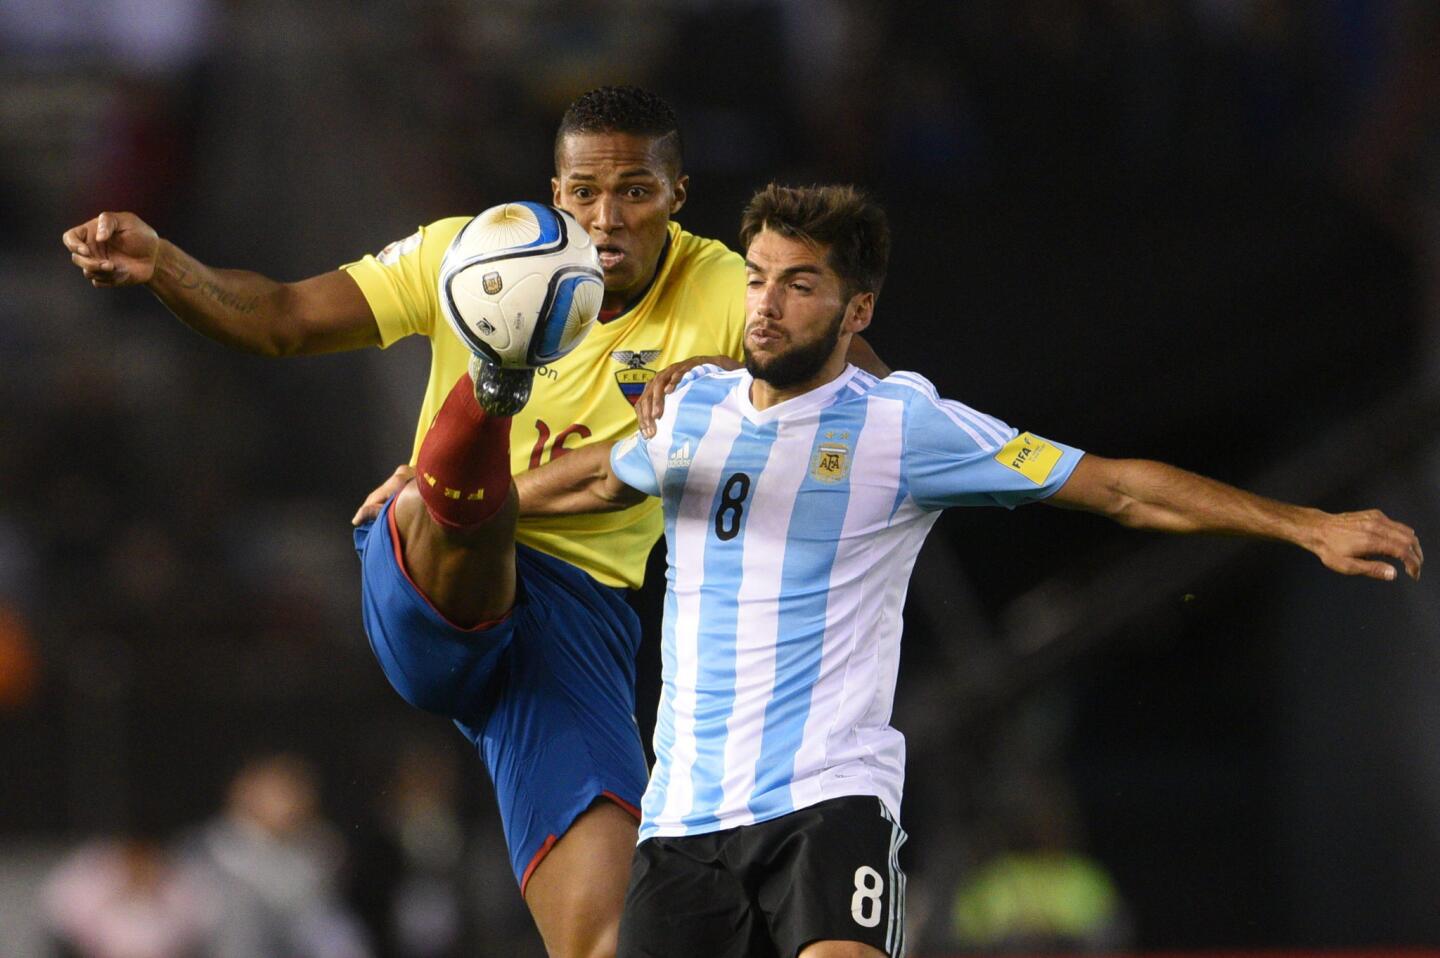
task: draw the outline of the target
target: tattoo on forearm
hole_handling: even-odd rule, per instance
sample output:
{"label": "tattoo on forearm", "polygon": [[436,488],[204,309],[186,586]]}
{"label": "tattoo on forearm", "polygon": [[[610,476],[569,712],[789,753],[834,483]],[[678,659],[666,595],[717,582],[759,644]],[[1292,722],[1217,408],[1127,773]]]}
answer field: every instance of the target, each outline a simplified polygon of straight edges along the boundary
{"label": "tattoo on forearm", "polygon": [[196,289],[201,283],[192,271],[182,265],[174,264],[165,264],[165,268],[177,286],[183,289],[189,290]]}
{"label": "tattoo on forearm", "polygon": [[258,297],[245,297],[224,289],[212,281],[200,279],[194,272],[182,265],[170,265],[168,269],[173,280],[178,287],[185,290],[195,290],[207,298],[238,313],[253,313],[260,302]]}
{"label": "tattoo on forearm", "polygon": [[223,289],[213,282],[203,280],[200,284],[199,290],[201,294],[239,313],[251,313],[257,308],[259,301],[257,297],[244,297]]}

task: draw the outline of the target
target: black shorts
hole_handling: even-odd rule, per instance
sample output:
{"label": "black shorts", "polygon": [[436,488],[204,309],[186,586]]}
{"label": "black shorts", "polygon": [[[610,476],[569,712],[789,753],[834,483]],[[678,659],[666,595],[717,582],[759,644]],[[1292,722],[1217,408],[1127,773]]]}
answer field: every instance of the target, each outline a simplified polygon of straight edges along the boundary
{"label": "black shorts", "polygon": [[701,835],[651,838],[638,844],[619,933],[618,958],[793,958],[805,945],[818,940],[862,941],[894,957],[903,954],[905,877],[898,864],[898,850],[907,837],[877,797],[851,796],[831,800],[764,822]]}

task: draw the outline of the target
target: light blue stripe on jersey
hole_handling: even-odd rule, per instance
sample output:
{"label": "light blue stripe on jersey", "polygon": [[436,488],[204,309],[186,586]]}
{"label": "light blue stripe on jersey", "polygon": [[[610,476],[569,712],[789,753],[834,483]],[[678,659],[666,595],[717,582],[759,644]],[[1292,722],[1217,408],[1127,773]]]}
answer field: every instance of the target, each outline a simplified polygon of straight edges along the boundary
{"label": "light blue stripe on jersey", "polygon": [[[766,710],[754,792],[748,805],[758,821],[794,810],[791,788],[796,755],[800,749],[823,654],[831,576],[850,499],[850,473],[837,483],[821,482],[808,473],[800,487],[787,531],[778,616],[774,695]],[[865,423],[868,403],[850,402],[831,406],[821,416],[816,438],[835,432],[857,438]]]}
{"label": "light blue stripe on jersey", "polygon": [[[703,828],[716,824],[723,799],[727,726],[735,700],[739,605],[734,598],[740,591],[743,572],[746,529],[752,510],[743,507],[731,510],[737,534],[726,541],[713,534],[707,537],[703,555],[702,591],[699,608],[704,647],[699,656],[697,688],[708,690],[703,713],[698,706],[695,718],[696,758],[691,770],[693,794],[691,811],[682,819],[687,828]],[[744,472],[751,486],[745,489],[744,501],[753,502],[757,491],[753,488],[769,461],[778,431],[775,422],[759,425],[742,419],[740,433],[732,445],[707,514],[714,516],[725,506],[727,491],[738,495],[739,485],[732,489],[730,478]]]}
{"label": "light blue stripe on jersey", "polygon": [[[678,389],[672,398],[676,405],[676,423],[665,461],[670,462],[689,436],[702,436],[708,432],[714,407],[734,388],[734,380],[717,377],[697,380],[683,396]],[[653,741],[656,758],[656,774],[645,795],[643,812],[646,819],[653,819],[664,806],[672,764],[670,760],[676,741],[674,718],[675,685],[667,683],[662,690]],[[674,625],[677,619],[677,599],[674,587],[676,568],[674,562],[668,562],[666,575],[669,586],[666,590],[662,647],[662,675],[675,676],[678,670]],[[667,466],[660,477],[660,485],[678,499],[683,491],[688,466]],[[664,510],[666,546],[674,554],[676,509],[668,508]]]}

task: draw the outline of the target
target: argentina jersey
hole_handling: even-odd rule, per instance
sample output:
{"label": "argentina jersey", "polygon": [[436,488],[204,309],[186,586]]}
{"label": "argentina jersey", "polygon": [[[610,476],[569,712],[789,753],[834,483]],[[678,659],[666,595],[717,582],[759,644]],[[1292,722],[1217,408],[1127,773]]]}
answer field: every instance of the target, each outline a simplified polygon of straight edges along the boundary
{"label": "argentina jersey", "polygon": [[889,725],[898,666],[902,607],[915,558],[940,509],[957,505],[1015,505],[1046,497],[1064,484],[1082,454],[940,397],[924,377],[900,371],[880,380],[851,366],[834,382],[760,411],[750,404],[750,374],[704,366],[689,373],[669,398],[653,439],[631,438],[613,448],[612,467],[623,482],[662,499],[669,563],[662,638],[663,689],[654,737],[656,761],[642,807],[641,838],[697,834],[768,820],[828,799],[851,795],[877,795],[897,819],[903,786],[904,738]]}

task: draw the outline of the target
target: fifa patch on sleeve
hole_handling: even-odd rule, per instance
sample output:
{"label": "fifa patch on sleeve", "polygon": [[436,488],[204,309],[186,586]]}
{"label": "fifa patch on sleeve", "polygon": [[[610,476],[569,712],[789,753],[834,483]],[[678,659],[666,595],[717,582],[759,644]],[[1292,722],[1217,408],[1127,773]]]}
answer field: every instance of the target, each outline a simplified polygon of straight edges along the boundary
{"label": "fifa patch on sleeve", "polygon": [[1023,432],[1006,444],[994,458],[1000,464],[1020,474],[1039,486],[1044,484],[1062,456],[1061,449],[1028,432]]}

